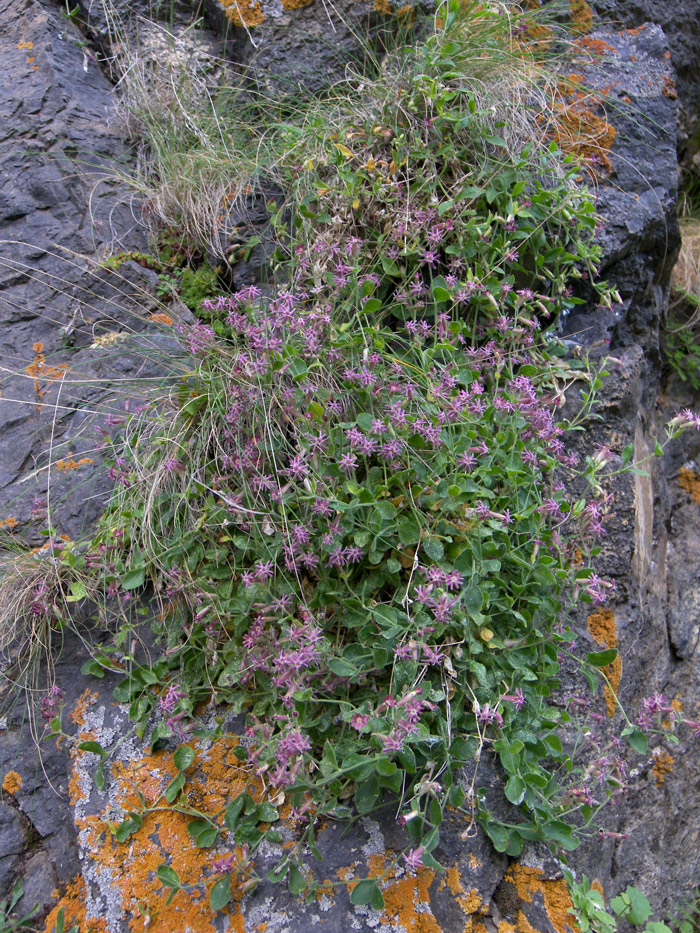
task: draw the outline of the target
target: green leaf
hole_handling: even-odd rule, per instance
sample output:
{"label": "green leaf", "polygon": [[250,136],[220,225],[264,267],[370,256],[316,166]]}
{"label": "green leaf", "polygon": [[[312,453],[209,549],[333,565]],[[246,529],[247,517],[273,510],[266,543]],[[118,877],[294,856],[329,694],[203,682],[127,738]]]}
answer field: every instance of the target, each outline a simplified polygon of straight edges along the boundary
{"label": "green leaf", "polygon": [[434,561],[441,560],[444,556],[444,547],[441,541],[435,538],[428,538],[423,543],[423,549],[428,556]]}
{"label": "green leaf", "polygon": [[125,820],[116,828],[115,835],[117,842],[122,843],[126,841],[130,835],[136,832],[140,828],[141,824],[135,820],[130,818]]}
{"label": "green leaf", "polygon": [[122,588],[126,590],[136,589],[144,585],[145,579],[145,570],[143,566],[129,571],[122,576],[121,584]]}
{"label": "green leaf", "polygon": [[398,534],[402,545],[409,546],[417,544],[420,540],[421,534],[420,526],[415,518],[404,517],[398,521]]}
{"label": "green leaf", "polygon": [[288,886],[290,893],[297,895],[304,891],[307,885],[306,879],[296,866],[292,865],[290,868],[288,879]]}
{"label": "green leaf", "polygon": [[212,887],[209,898],[210,909],[214,912],[222,910],[229,904],[231,897],[231,880],[229,875],[218,880]]}
{"label": "green leaf", "polygon": [[483,606],[483,596],[480,589],[475,586],[467,586],[463,592],[463,600],[466,607],[470,614],[474,614],[480,612]]}
{"label": "green leaf", "polygon": [[628,896],[631,907],[630,911],[626,915],[626,919],[630,922],[636,925],[640,925],[646,923],[651,913],[651,906],[649,901],[641,891],[629,885],[624,893]]}
{"label": "green leaf", "polygon": [[524,780],[517,775],[513,775],[508,781],[505,788],[505,794],[508,800],[515,805],[519,805],[523,800],[527,790],[527,786]]}
{"label": "green leaf", "polygon": [[70,595],[66,595],[66,602],[72,602],[86,598],[88,594],[84,584],[80,581],[75,580],[71,582],[70,591]]}
{"label": "green leaf", "polygon": [[395,762],[391,761],[383,755],[375,761],[375,769],[380,776],[390,777],[395,773],[397,769]]}
{"label": "green leaf", "polygon": [[369,812],[375,808],[381,799],[382,794],[376,774],[372,774],[359,784],[355,794],[355,803],[359,813],[365,813]]}
{"label": "green leaf", "polygon": [[188,825],[188,832],[194,839],[197,846],[201,848],[208,848],[215,844],[220,834],[220,830],[215,826],[204,820],[197,819],[191,821]]}
{"label": "green leaf", "polygon": [[616,648],[612,648],[599,652],[592,652],[587,655],[586,660],[587,663],[599,668],[605,667],[612,663],[618,656],[618,652]]}
{"label": "green leaf", "polygon": [[193,749],[186,745],[180,745],[176,750],[173,757],[173,762],[178,771],[185,771],[194,761],[195,757],[195,753]]}
{"label": "green leaf", "polygon": [[367,314],[372,314],[377,312],[381,308],[382,304],[381,300],[377,298],[369,298],[362,307],[363,312]]}
{"label": "green leaf", "polygon": [[328,666],[331,671],[338,676],[343,677],[349,677],[357,673],[357,668],[341,658],[333,658],[328,662]]}
{"label": "green leaf", "polygon": [[549,839],[560,845],[568,851],[573,851],[580,845],[580,840],[572,837],[572,827],[561,821],[556,820],[548,823],[543,827],[543,834]]}
{"label": "green leaf", "polygon": [[225,811],[224,818],[227,827],[231,832],[235,829],[242,811],[245,805],[245,800],[246,794],[241,794],[229,803]]}
{"label": "green leaf", "polygon": [[260,821],[270,823],[276,822],[279,818],[278,810],[271,804],[264,801],[263,803],[259,804],[256,810],[256,818]]}
{"label": "green leaf", "polygon": [[498,852],[506,852],[509,842],[509,834],[507,829],[499,823],[487,823],[484,828],[486,832],[489,836],[495,848]]}
{"label": "green leaf", "polygon": [[169,784],[166,789],[164,795],[166,802],[172,804],[176,799],[185,784],[186,779],[184,774],[181,771]]}
{"label": "green leaf", "polygon": [[378,884],[370,902],[370,906],[376,911],[383,911],[385,906],[385,901],[381,889]]}
{"label": "green leaf", "polygon": [[646,735],[639,729],[635,727],[629,727],[622,731],[623,736],[627,738],[632,748],[638,753],[643,755],[647,753],[648,749],[648,740]]}
{"label": "green leaf", "polygon": [[79,744],[77,749],[96,754],[104,758],[108,753],[98,742],[92,741],[87,741]]}
{"label": "green leaf", "polygon": [[377,895],[381,896],[381,890],[377,881],[372,879],[367,879],[359,882],[355,885],[350,895],[350,900],[352,904],[359,906],[367,905],[373,902]]}
{"label": "green leaf", "polygon": [[397,756],[399,761],[406,772],[410,774],[416,774],[416,759],[413,750],[409,747],[405,747],[400,751],[399,751]]}
{"label": "green leaf", "polygon": [[90,659],[83,664],[80,669],[82,674],[94,676],[99,679],[103,679],[105,675],[105,669],[96,659]]}
{"label": "green leaf", "polygon": [[155,727],[151,736],[150,745],[151,751],[153,751],[172,736],[172,731],[166,723],[158,723]]}
{"label": "green leaf", "polygon": [[207,829],[200,832],[196,838],[196,845],[200,848],[209,848],[217,842],[221,831],[215,826],[209,826]]}
{"label": "green leaf", "polygon": [[433,286],[432,292],[434,299],[438,302],[443,302],[449,300],[451,296],[450,292],[446,288],[439,286]]}
{"label": "green leaf", "polygon": [[178,874],[174,869],[166,865],[159,865],[156,873],[158,878],[164,886],[178,889],[182,887]]}

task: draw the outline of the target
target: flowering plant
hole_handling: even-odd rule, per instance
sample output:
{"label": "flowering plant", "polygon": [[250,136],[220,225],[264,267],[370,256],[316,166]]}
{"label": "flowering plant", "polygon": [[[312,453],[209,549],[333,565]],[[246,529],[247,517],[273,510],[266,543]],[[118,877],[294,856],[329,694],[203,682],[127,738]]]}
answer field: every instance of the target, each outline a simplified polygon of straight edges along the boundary
{"label": "flowering plant", "polygon": [[[517,36],[498,9],[450,3],[442,26],[422,47],[388,63],[383,80],[325,118],[280,128],[277,170],[288,196],[284,204],[270,204],[276,240],[275,281],[206,299],[203,321],[180,328],[183,366],[159,407],[129,417],[112,469],[116,491],[94,553],[107,554],[108,591],[124,598],[151,579],[164,605],[160,630],[167,648],[152,669],[136,668],[115,692],[142,724],[157,716],[151,744],[187,735],[198,702],[211,697],[246,715],[245,741],[237,753],[271,790],[262,817],[246,792],[229,803],[225,823],[235,842],[251,853],[264,836],[258,822],[277,819],[274,803],[284,792],[303,830],[272,875],[299,892],[307,884],[298,866],[318,818],[370,813],[395,796],[408,837],[406,865],[440,867],[434,855],[446,806],[462,809],[481,824],[498,850],[516,857],[526,840],[541,839],[573,851],[623,779],[619,757],[603,754],[588,769],[600,780],[601,800],[590,795],[559,735],[580,698],[554,702],[563,662],[576,657],[570,614],[575,603],[603,604],[614,586],[590,566],[611,505],[599,480],[611,456],[603,449],[579,463],[566,438],[589,412],[602,382],[543,329],[584,299],[609,305],[619,297],[596,279],[595,209],[576,162],[534,137],[535,115],[514,130],[501,103],[485,106],[463,65],[475,22],[497,31],[514,60]],[[488,751],[500,762],[510,818],[493,814],[462,770]],[[617,652],[610,649],[579,658],[593,689]],[[582,384],[582,416],[559,420],[564,388]],[[216,842],[222,827],[196,819],[190,831],[204,847]],[[376,880],[353,888],[354,903],[382,903]],[[591,481],[592,496],[573,498],[569,481],[577,469]],[[636,749],[647,743],[641,728],[630,723],[626,732]],[[231,891],[224,882],[211,906],[225,906]],[[512,80],[521,113],[528,94]]]}

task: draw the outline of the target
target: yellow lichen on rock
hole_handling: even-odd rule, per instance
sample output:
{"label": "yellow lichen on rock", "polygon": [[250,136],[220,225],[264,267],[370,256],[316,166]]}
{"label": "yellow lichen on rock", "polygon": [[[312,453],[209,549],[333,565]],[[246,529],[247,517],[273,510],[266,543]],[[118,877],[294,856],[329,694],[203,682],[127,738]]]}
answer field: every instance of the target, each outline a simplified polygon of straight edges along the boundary
{"label": "yellow lichen on rock", "polygon": [[261,24],[265,19],[260,3],[256,0],[219,0],[224,9],[227,19],[235,26],[249,27]]}
{"label": "yellow lichen on rock", "polygon": [[593,26],[593,12],[587,0],[569,0],[571,20],[571,29],[573,33],[582,34],[590,32]]}
{"label": "yellow lichen on rock", "polygon": [[79,876],[68,884],[64,895],[54,907],[48,915],[45,922],[45,933],[54,933],[57,927],[60,912],[63,911],[64,930],[70,930],[73,926],[77,927],[80,933],[107,933],[107,928],[104,919],[94,920],[86,920],[85,898],[86,892],[84,879]]}
{"label": "yellow lichen on rock", "polygon": [[652,767],[652,773],[655,779],[657,786],[661,786],[665,781],[666,775],[672,772],[674,763],[674,757],[668,752],[663,750],[654,755],[654,763]]}
{"label": "yellow lichen on rock", "polygon": [[16,771],[12,770],[6,774],[2,783],[2,788],[6,793],[14,795],[22,787],[22,778]]}
{"label": "yellow lichen on rock", "polygon": [[[566,882],[563,878],[557,879],[547,879],[542,869],[516,864],[507,871],[505,879],[513,884],[520,900],[526,903],[532,903],[533,895],[537,893],[542,895],[546,914],[557,933],[577,933],[578,927],[569,911],[572,905]],[[536,933],[524,912],[519,910],[516,929],[521,933]]]}
{"label": "yellow lichen on rock", "polygon": [[[110,771],[114,801],[101,813],[76,818],[83,845],[89,854],[93,877],[104,895],[114,898],[132,933],[172,933],[176,930],[189,930],[193,933],[215,933],[214,917],[209,905],[209,891],[219,876],[212,869],[212,863],[226,854],[242,865],[232,884],[232,900],[229,929],[242,932],[245,927],[238,906],[248,874],[239,848],[224,853],[197,847],[187,828],[192,817],[175,810],[164,801],[163,792],[177,772],[172,753],[163,751],[146,755],[137,760],[115,763]],[[228,734],[214,742],[210,748],[202,750],[193,745],[195,757],[179,802],[224,828],[223,812],[228,802],[246,789],[256,799],[261,788],[234,754],[239,738]],[[116,841],[115,806],[125,815],[130,812],[139,814],[143,824],[123,844]],[[187,890],[180,890],[170,899],[171,891],[160,882],[156,874],[161,865],[172,867]],[[72,891],[73,902],[80,894]]]}
{"label": "yellow lichen on rock", "polygon": [[368,876],[383,879],[380,883],[384,897],[385,905],[382,915],[383,922],[399,928],[408,933],[443,933],[431,910],[429,889],[435,878],[435,873],[432,869],[421,868],[413,875],[406,874],[398,878],[394,854],[388,851],[384,854],[370,856]]}
{"label": "yellow lichen on rock", "polygon": [[[601,609],[588,616],[588,630],[600,647],[618,649],[618,637],[614,614],[611,610]],[[612,688],[605,686],[605,699],[608,716],[612,718],[616,710],[616,698],[622,674],[622,663],[619,654],[610,665],[602,669]]]}
{"label": "yellow lichen on rock", "polygon": [[689,493],[691,497],[696,503],[700,504],[700,476],[688,468],[682,467],[679,472],[678,480],[679,484],[685,491]]}

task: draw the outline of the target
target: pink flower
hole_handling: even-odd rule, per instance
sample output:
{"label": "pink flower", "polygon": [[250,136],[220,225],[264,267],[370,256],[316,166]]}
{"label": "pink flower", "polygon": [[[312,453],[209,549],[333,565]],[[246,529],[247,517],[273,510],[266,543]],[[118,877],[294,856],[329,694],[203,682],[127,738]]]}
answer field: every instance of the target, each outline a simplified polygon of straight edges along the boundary
{"label": "pink flower", "polygon": [[512,695],[501,695],[500,699],[506,701],[511,702],[518,712],[526,702],[522,691],[519,687]]}
{"label": "pink flower", "polygon": [[414,849],[410,849],[407,853],[402,854],[408,868],[412,870],[416,870],[424,866],[422,859],[424,852],[424,847],[421,846]]}
{"label": "pink flower", "polygon": [[353,472],[357,465],[357,459],[355,455],[350,453],[347,453],[342,456],[338,462],[338,466],[346,475],[350,475]]}

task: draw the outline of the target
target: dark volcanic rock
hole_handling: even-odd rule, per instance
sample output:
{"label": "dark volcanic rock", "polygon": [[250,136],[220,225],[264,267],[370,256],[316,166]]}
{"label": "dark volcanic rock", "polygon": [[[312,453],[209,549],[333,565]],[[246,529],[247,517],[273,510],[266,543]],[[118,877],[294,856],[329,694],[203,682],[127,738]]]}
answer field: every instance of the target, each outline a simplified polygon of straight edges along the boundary
{"label": "dark volcanic rock", "polygon": [[12,516],[22,525],[29,521],[34,496],[45,496],[50,480],[58,530],[73,536],[100,511],[99,491],[105,485],[87,463],[77,477],[48,465],[47,450],[52,449],[52,462],[88,455],[97,435],[79,439],[77,429],[95,415],[96,401],[104,391],[96,381],[125,374],[136,365],[125,356],[88,348],[101,333],[142,330],[147,304],[145,296],[153,274],[132,263],[113,273],[97,265],[111,253],[145,246],[143,233],[117,184],[104,178],[126,160],[127,153],[115,124],[111,87],[72,25],[51,5],[29,0],[0,0],[3,29],[0,42],[4,65],[0,79],[0,339],[4,374],[0,407],[0,516]]}
{"label": "dark volcanic rock", "polygon": [[[605,0],[588,0],[601,23],[609,24],[616,28],[635,29],[649,22],[661,26],[668,39],[670,55],[675,71],[679,104],[678,118],[679,142],[681,153],[687,146],[689,157],[699,150],[700,141],[697,137],[700,112],[700,72],[697,65],[700,54],[700,3],[695,0]],[[674,94],[670,86],[668,93]]]}
{"label": "dark volcanic rock", "polygon": [[[585,69],[585,83],[601,93],[607,117],[616,133],[610,154],[611,169],[597,180],[598,204],[602,226],[598,237],[603,249],[601,276],[619,289],[625,308],[617,312],[584,310],[571,316],[565,326],[566,333],[577,334],[590,348],[603,340],[612,339],[611,350],[639,345],[647,355],[647,363],[659,366],[658,334],[659,323],[668,299],[668,279],[681,242],[676,214],[677,184],[675,102],[664,93],[671,73],[665,54],[667,46],[664,34],[657,26],[647,26],[633,34],[594,33],[591,38],[599,40],[605,49],[599,61]],[[657,373],[652,393],[656,391]]]}

